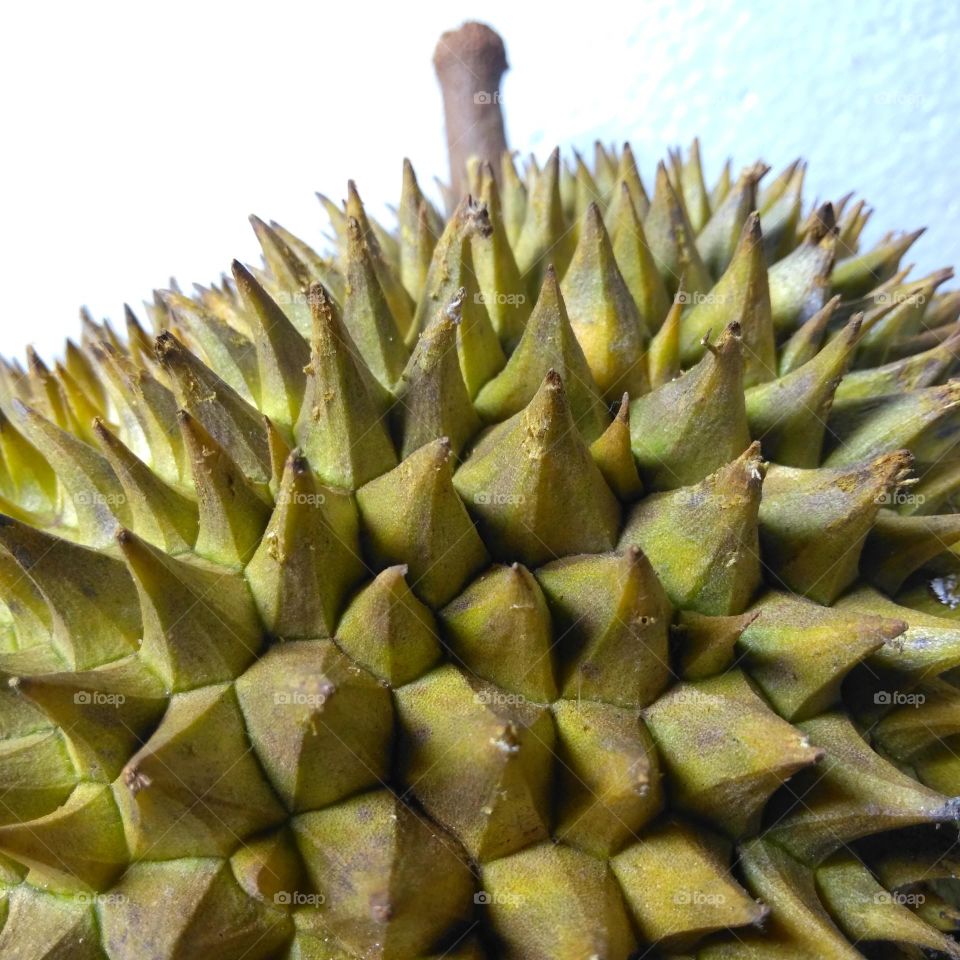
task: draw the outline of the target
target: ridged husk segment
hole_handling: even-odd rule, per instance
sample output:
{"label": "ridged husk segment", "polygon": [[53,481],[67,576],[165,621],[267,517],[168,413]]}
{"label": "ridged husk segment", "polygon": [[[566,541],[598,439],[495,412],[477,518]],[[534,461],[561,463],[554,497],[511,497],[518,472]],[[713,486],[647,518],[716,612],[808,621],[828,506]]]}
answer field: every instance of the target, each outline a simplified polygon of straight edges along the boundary
{"label": "ridged husk segment", "polygon": [[427,960],[625,960],[629,957],[776,958],[959,956],[955,847],[960,789],[960,518],[953,504],[959,481],[958,295],[938,292],[950,271],[911,281],[900,265],[917,234],[892,234],[861,251],[866,207],[849,199],[804,209],[801,162],[770,179],[762,162],[706,188],[698,147],[670,155],[646,189],[631,150],[596,146],[593,159],[469,168],[470,195],[442,216],[405,162],[396,230],[375,221],[351,182],[344,205],[321,198],[331,220],[327,254],[274,223],[252,218],[264,257],[203,288],[158,291],[141,321],[128,308],[122,333],[84,314],[82,336],[51,366],[34,354],[0,364],[0,956],[31,960]]}

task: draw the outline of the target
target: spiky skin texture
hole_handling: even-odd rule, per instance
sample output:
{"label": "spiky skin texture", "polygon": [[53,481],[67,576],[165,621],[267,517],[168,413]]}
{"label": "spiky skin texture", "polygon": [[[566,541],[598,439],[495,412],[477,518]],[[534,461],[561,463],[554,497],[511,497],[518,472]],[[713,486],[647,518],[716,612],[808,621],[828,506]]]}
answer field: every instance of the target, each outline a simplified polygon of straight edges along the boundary
{"label": "spiky skin texture", "polygon": [[326,201],[337,243],[329,260],[279,226],[253,218],[265,260],[191,296],[164,290],[148,308],[153,336],[128,312],[126,338],[85,316],[83,337],[52,370],[36,357],[0,365],[0,673],[0,956],[29,960],[416,960],[625,960],[633,956],[785,958],[958,955],[953,860],[960,785],[960,594],[957,590],[960,386],[953,380],[960,300],[935,292],[948,273],[908,282],[898,266],[914,234],[856,252],[866,212],[844,200],[802,216],[800,163],[762,189],[763,163],[705,189],[698,147],[661,165],[648,195],[630,152],[598,150],[569,171],[554,153],[542,168],[469,169],[471,195],[445,220],[424,197],[407,163],[396,233],[369,217],[352,183],[343,209]]}

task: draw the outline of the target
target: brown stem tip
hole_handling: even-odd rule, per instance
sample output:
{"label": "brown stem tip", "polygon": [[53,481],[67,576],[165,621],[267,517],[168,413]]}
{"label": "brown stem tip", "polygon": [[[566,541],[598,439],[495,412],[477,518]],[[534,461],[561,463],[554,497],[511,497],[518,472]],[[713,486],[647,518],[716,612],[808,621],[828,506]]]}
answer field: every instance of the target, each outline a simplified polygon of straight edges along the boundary
{"label": "brown stem tip", "polygon": [[495,173],[499,172],[501,155],[507,148],[500,98],[500,79],[508,67],[504,45],[499,35],[489,27],[477,22],[466,22],[459,29],[446,32],[440,37],[434,53],[434,64],[443,95],[451,181],[454,197],[459,198],[467,193],[466,174],[467,161],[471,156],[490,164]]}

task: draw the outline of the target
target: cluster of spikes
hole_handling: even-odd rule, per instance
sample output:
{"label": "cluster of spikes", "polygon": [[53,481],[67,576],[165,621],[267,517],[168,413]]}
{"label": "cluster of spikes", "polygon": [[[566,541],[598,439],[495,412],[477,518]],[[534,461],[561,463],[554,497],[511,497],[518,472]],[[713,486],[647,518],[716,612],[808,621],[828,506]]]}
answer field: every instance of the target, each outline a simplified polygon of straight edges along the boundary
{"label": "cluster of spikes", "polygon": [[960,520],[951,500],[960,488],[960,382],[949,379],[960,343],[960,294],[937,292],[949,270],[912,280],[901,263],[917,234],[889,235],[868,251],[857,247],[869,210],[849,198],[804,209],[799,161],[768,182],[760,162],[706,189],[697,146],[659,166],[648,194],[628,145],[583,162],[471,167],[471,195],[441,216],[406,164],[394,231],[369,216],[352,183],[343,206],[321,197],[333,227],[328,258],[277,224],[253,219],[264,260],[190,296],[175,288],[157,293],[144,325],[128,310],[125,337],[88,317],[61,362],[0,365],[0,956],[28,960],[597,960],[960,956],[957,837],[960,787]]}

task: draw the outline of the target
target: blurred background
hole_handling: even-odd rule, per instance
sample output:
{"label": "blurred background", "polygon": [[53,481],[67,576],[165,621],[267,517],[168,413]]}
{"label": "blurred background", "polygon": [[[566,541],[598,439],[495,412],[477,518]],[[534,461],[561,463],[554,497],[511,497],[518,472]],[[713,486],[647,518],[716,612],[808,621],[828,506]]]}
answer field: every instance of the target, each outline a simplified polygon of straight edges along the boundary
{"label": "blurred background", "polygon": [[502,91],[511,147],[545,156],[555,144],[587,150],[595,139],[632,141],[648,185],[664,148],[700,137],[709,182],[730,154],[737,169],[760,157],[778,169],[801,154],[809,160],[806,196],[834,199],[853,189],[876,209],[863,239],[868,245],[890,229],[930,228],[908,255],[920,272],[960,262],[958,168],[960,97],[954,53],[960,44],[960,4],[911,0],[815,0],[786,4],[651,0],[631,5],[595,1],[570,8],[503,2],[426,1],[413,5],[179,2],[148,6],[90,1],[83,4],[18,4],[5,12],[0,60],[2,152],[0,252],[4,269],[0,353],[20,355],[27,341],[49,357],[59,352],[64,337],[79,334],[78,307],[86,303],[97,318],[121,318],[124,300],[143,318],[140,302],[174,275],[183,285],[215,279],[234,257],[254,262],[259,250],[245,216],[254,211],[321,245],[326,223],[314,190],[341,199],[349,176],[377,216],[399,197],[402,158],[409,155],[424,187],[447,172],[441,104],[430,57],[439,34],[469,18],[485,20],[503,34],[511,67]]}

